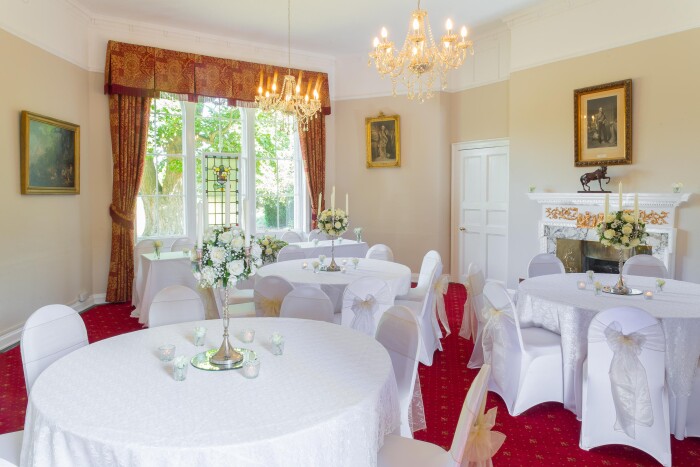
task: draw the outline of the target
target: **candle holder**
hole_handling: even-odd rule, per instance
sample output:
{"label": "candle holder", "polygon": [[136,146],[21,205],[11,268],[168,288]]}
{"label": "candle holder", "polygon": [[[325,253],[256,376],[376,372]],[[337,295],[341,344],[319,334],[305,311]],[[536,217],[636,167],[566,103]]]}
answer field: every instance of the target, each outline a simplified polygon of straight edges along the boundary
{"label": "candle holder", "polygon": [[630,289],[625,286],[623,277],[622,273],[624,260],[624,250],[619,248],[619,263],[618,265],[619,269],[619,273],[618,280],[615,286],[611,287],[611,293],[618,295],[627,295],[630,293]]}
{"label": "candle holder", "polygon": [[228,292],[228,284],[223,286],[224,291],[223,314],[223,324],[224,326],[223,341],[218,351],[210,357],[210,363],[224,367],[228,367],[238,363],[244,358],[239,352],[235,351],[229,341],[229,333]]}
{"label": "candle holder", "polygon": [[334,245],[336,237],[332,237],[331,240],[331,260],[330,265],[326,267],[326,271],[331,272],[336,272],[340,271],[340,267],[336,264],[334,257]]}

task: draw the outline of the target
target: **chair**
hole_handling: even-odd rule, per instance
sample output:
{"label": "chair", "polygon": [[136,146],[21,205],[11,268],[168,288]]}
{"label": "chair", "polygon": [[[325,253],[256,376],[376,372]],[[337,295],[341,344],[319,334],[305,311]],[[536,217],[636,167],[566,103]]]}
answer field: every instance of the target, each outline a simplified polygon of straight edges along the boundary
{"label": "chair", "polygon": [[618,444],[630,446],[647,452],[663,465],[671,466],[669,414],[667,390],[665,383],[665,342],[664,333],[659,321],[643,310],[632,307],[620,307],[602,311],[595,316],[588,329],[588,356],[583,369],[582,425],[580,439],[580,448],[587,450],[601,445]]}
{"label": "chair", "polygon": [[329,297],[319,288],[311,286],[300,286],[295,288],[284,297],[280,310],[280,317],[307,319],[330,322],[332,323],[334,319],[334,307]]}
{"label": "chair", "polygon": [[539,254],[533,257],[528,266],[528,277],[530,278],[544,275],[555,274],[562,274],[566,272],[563,264],[559,258],[552,254],[542,253],[544,254]]}
{"label": "chair", "polygon": [[675,396],[672,392],[669,392],[670,425],[672,433],[679,437],[700,437],[700,359],[695,371],[690,395],[686,402],[687,408],[685,409],[686,415],[685,426],[679,427],[676,426],[676,412],[678,403]]}
{"label": "chair", "polygon": [[19,431],[15,432],[12,432],[0,435],[0,467],[17,467],[19,464],[23,438],[23,431]]}
{"label": "chair", "polygon": [[492,371],[488,389],[498,393],[506,404],[510,414],[515,416],[534,406],[547,401],[563,402],[563,361],[560,335],[541,328],[533,327],[521,329],[516,310],[508,292],[500,283],[490,282],[484,285],[484,296],[492,306],[482,332],[482,343],[485,363],[490,363]]}
{"label": "chair", "polygon": [[482,320],[485,303],[483,292],[485,282],[485,278],[480,266],[476,263],[470,263],[468,269],[465,285],[467,292],[467,299],[464,306],[464,311],[462,323],[459,333],[460,336],[466,339],[472,339],[474,345],[473,350],[468,363],[468,368],[480,368],[484,363],[482,343],[481,337],[484,324]]}
{"label": "chair", "polygon": [[148,320],[148,328],[183,322],[205,320],[205,313],[202,301],[198,293],[194,290],[186,286],[180,285],[173,285],[164,288],[157,293],[154,298],[149,309]]}
{"label": "chair", "polygon": [[145,239],[138,242],[134,247],[133,257],[134,265],[134,276],[132,286],[132,298],[131,302],[132,306],[138,306],[140,299],[138,295],[137,279],[139,274],[140,264],[141,260],[140,258],[142,254],[155,252],[154,241],[149,239]]}
{"label": "chair", "polygon": [[172,252],[180,251],[191,250],[195,247],[195,242],[190,239],[186,237],[182,237],[184,238],[179,238],[174,241],[171,247]]}
{"label": "chair", "polygon": [[410,289],[406,295],[399,296],[395,297],[400,300],[405,300],[422,301],[430,288],[434,286],[434,283],[429,282],[434,268],[437,268],[434,276],[436,279],[440,277],[442,273],[442,263],[440,255],[437,251],[431,249],[424,257],[422,262],[416,287]]}
{"label": "chair", "polygon": [[372,277],[361,277],[348,284],[343,293],[341,325],[350,327],[371,336],[375,336],[377,326],[384,312],[394,304],[392,290],[388,283],[384,280]]}
{"label": "chair", "polygon": [[631,275],[651,277],[662,278],[668,278],[669,276],[668,271],[664,263],[657,258],[647,254],[638,254],[631,257],[624,263],[622,271],[623,275]]}
{"label": "chair", "polygon": [[390,355],[398,388],[401,419],[401,426],[400,430],[401,436],[409,438],[413,437],[411,428],[409,424],[409,413],[413,396],[418,366],[418,356],[420,348],[420,328],[411,310],[403,306],[393,306],[385,311],[378,324],[375,336],[376,340],[384,346]]}
{"label": "chair", "polygon": [[277,262],[290,261],[290,260],[305,259],[306,255],[303,250],[297,245],[286,245],[279,250],[277,257]]}
{"label": "chair", "polygon": [[394,256],[392,250],[387,245],[381,244],[376,244],[369,248],[366,254],[366,258],[371,259],[375,259],[389,261],[394,261]]}
{"label": "chair", "polygon": [[319,229],[315,229],[311,231],[310,230],[308,237],[308,241],[311,242],[315,239],[320,240],[318,241],[326,240],[330,239],[330,237]]}
{"label": "chair", "polygon": [[280,313],[281,305],[286,295],[294,289],[293,285],[282,277],[272,275],[264,277],[257,281],[254,290],[254,305],[255,315],[259,317],[278,317]]}
{"label": "chair", "polygon": [[490,371],[489,365],[484,365],[479,372],[469,388],[465,399],[449,451],[443,449],[437,445],[409,438],[393,435],[386,436],[383,445],[378,454],[378,467],[458,467],[465,464],[463,460],[472,429],[482,408],[486,394]]}
{"label": "chair", "polygon": [[286,242],[289,243],[295,243],[302,242],[303,240],[300,234],[294,231],[289,230],[289,231],[284,232],[281,237],[281,240]]}

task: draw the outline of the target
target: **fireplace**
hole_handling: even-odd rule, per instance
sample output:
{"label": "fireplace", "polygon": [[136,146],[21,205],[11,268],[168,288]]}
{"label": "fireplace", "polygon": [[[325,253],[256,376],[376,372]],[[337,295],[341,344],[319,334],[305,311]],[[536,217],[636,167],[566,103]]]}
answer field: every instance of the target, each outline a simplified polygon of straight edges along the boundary
{"label": "fireplace", "polygon": [[[615,274],[619,272],[619,251],[611,247],[607,247],[596,241],[560,238],[556,238],[556,255],[563,263],[568,273],[592,270],[598,273],[606,273]],[[647,245],[623,251],[623,260],[625,261],[635,254],[652,254],[652,247]]]}

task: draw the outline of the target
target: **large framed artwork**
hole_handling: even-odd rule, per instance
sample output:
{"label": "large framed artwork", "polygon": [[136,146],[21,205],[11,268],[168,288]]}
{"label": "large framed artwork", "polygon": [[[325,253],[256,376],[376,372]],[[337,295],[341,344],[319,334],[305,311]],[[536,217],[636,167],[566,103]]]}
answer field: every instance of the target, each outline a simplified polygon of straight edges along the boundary
{"label": "large framed artwork", "polygon": [[632,80],[625,80],[574,90],[575,151],[575,166],[591,166],[632,164]]}
{"label": "large framed artwork", "polygon": [[400,120],[398,115],[386,116],[380,113],[378,117],[374,117],[366,118],[366,164],[368,168],[381,167],[400,167],[401,163],[400,142]]}
{"label": "large framed artwork", "polygon": [[80,126],[26,111],[22,111],[20,126],[20,162],[21,194],[78,194],[80,189]]}

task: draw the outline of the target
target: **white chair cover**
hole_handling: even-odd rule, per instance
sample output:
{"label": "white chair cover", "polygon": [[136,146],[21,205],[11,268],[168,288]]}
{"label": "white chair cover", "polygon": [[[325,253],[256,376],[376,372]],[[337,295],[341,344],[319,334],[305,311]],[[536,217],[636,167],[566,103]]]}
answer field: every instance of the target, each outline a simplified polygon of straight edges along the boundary
{"label": "white chair cover", "polygon": [[449,282],[449,274],[442,274],[434,285],[436,297],[436,313],[446,333],[445,337],[449,336],[451,332],[448,320],[445,306],[444,295],[448,292]]}
{"label": "white chair cover", "polygon": [[20,456],[24,431],[17,431],[0,435],[0,467],[17,467],[20,462]]}
{"label": "white chair cover", "polygon": [[292,230],[284,232],[281,236],[281,240],[286,242],[289,243],[295,243],[302,242],[303,240],[300,234]]}
{"label": "white chair cover", "polygon": [[474,343],[474,347],[468,363],[468,368],[480,368],[484,361],[482,345],[482,329],[484,325],[482,315],[485,305],[483,290],[485,283],[485,279],[483,273],[480,268],[476,263],[471,263],[468,269],[468,273],[465,285],[467,292],[467,297],[464,307],[464,312],[459,334],[462,337],[466,339],[472,339]]}
{"label": "white chair cover", "polygon": [[182,237],[184,238],[179,238],[174,241],[171,247],[170,251],[181,251],[190,250],[194,249],[195,242],[190,239],[186,237]]}
{"label": "white chair cover", "polygon": [[155,251],[154,245],[154,241],[149,239],[145,239],[138,242],[134,247],[133,257],[134,265],[134,276],[132,284],[132,294],[131,305],[137,307],[140,302],[140,298],[138,295],[137,279],[140,271],[141,259],[141,254],[151,253]]}
{"label": "white chair cover", "polygon": [[154,298],[149,309],[148,322],[148,327],[154,327],[183,322],[205,320],[205,315],[204,306],[199,294],[194,290],[182,285],[174,285],[165,288],[159,291]]}
{"label": "white chair cover", "polygon": [[371,259],[375,259],[389,261],[394,261],[394,256],[391,248],[386,245],[382,244],[376,244],[368,249],[365,257]]}
{"label": "white chair cover", "polygon": [[254,300],[256,316],[263,317],[278,317],[280,313],[281,305],[286,295],[294,289],[293,285],[282,277],[276,276],[266,276],[257,281],[254,290]]}
{"label": "white chair cover", "polygon": [[623,275],[631,275],[651,277],[662,278],[668,278],[669,276],[668,271],[664,263],[656,257],[645,254],[638,254],[631,257],[624,263],[622,271]]}
{"label": "white chair cover", "polygon": [[330,322],[333,322],[334,316],[334,309],[333,304],[330,299],[320,288],[311,286],[300,286],[295,288],[285,296],[281,305],[280,313],[280,317],[308,319]]}
{"label": "white chair cover", "polygon": [[[411,288],[407,294],[395,297],[399,300],[406,300],[423,301],[428,290],[435,285],[433,281],[439,280],[442,274],[442,263],[441,258],[438,252],[434,250],[431,250],[424,255],[418,277],[416,287]],[[434,277],[432,276],[434,268],[436,271]]]}
{"label": "white chair cover", "polygon": [[543,275],[556,274],[562,274],[566,272],[563,264],[559,258],[552,254],[542,253],[533,257],[528,266],[528,277],[530,278]]}
{"label": "white chair cover", "polygon": [[277,257],[277,262],[280,262],[306,258],[306,255],[302,249],[297,245],[286,245],[279,250]]}
{"label": "white chair cover", "polygon": [[308,237],[308,241],[311,242],[315,239],[319,240],[320,241],[324,240],[328,240],[331,238],[325,233],[320,231],[320,229],[315,229],[311,231],[310,230]]}
{"label": "white chair cover", "polygon": [[20,347],[27,392],[29,393],[37,377],[51,364],[62,357],[79,348],[88,345],[88,337],[84,322],[78,313],[73,309],[65,305],[53,304],[38,309],[27,319],[20,338]]}
{"label": "white chair cover", "polygon": [[348,284],[343,294],[343,299],[341,324],[352,328],[371,336],[375,335],[376,327],[384,312],[394,304],[392,289],[387,282],[369,277],[362,277]]}

